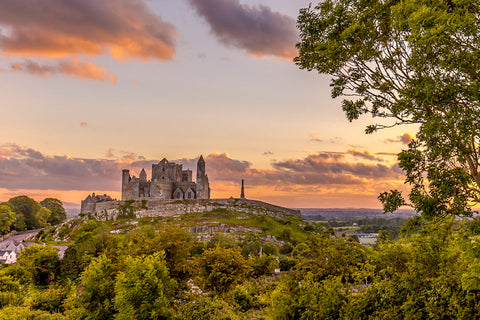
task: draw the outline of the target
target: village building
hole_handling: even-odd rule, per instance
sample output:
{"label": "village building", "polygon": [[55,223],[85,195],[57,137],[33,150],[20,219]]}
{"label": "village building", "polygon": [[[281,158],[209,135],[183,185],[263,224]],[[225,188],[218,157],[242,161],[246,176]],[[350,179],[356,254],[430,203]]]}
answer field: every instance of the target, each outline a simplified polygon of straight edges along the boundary
{"label": "village building", "polygon": [[12,264],[16,263],[17,259],[17,255],[15,251],[13,250],[0,250],[0,263],[11,264]]}
{"label": "village building", "polygon": [[[0,243],[0,263],[13,264],[17,262],[17,259],[21,252],[27,247],[34,245],[45,245],[32,242],[25,242],[13,240],[7,241]],[[51,246],[54,248],[58,249],[58,255],[61,260],[64,256],[65,252],[68,248],[68,246]]]}

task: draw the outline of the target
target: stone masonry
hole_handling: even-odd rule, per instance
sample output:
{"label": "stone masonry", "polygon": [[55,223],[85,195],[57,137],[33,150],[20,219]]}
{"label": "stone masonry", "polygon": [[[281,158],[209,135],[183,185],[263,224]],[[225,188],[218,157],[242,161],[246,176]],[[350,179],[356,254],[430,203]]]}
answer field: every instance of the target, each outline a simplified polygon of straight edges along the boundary
{"label": "stone masonry", "polygon": [[205,161],[201,155],[197,164],[197,171],[196,182],[192,182],[192,170],[182,170],[182,165],[171,162],[164,158],[157,164],[152,164],[152,173],[151,180],[147,180],[147,175],[144,168],[140,173],[139,177],[131,176],[128,169],[124,169],[122,173],[122,194],[121,201],[133,200],[137,201],[142,200],[177,200],[210,199],[210,190],[208,178],[205,169]]}

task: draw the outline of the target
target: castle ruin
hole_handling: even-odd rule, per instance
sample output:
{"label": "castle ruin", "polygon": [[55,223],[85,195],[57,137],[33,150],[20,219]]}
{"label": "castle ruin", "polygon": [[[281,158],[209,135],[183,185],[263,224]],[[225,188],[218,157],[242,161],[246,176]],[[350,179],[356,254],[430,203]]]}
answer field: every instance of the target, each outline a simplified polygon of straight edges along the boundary
{"label": "castle ruin", "polygon": [[122,192],[121,201],[132,200],[177,200],[210,199],[210,190],[208,178],[205,169],[205,161],[201,155],[197,163],[196,182],[192,182],[192,170],[183,170],[182,165],[171,162],[164,158],[157,164],[152,164],[151,180],[147,180],[147,175],[144,168],[140,173],[138,178],[134,176],[130,176],[130,172],[127,168],[122,171]]}
{"label": "castle ruin", "polygon": [[170,216],[187,213],[208,212],[218,208],[233,211],[274,216],[292,215],[301,217],[300,211],[281,207],[260,201],[246,199],[243,179],[240,198],[235,199],[231,197],[227,199],[210,199],[210,189],[208,177],[206,173],[204,159],[201,155],[197,163],[196,182],[193,182],[193,174],[191,170],[183,170],[182,165],[171,162],[164,158],[157,164],[152,164],[151,180],[147,180],[145,169],[141,170],[138,178],[130,175],[130,170],[126,169],[122,170],[122,188],[121,201],[115,200],[106,195],[88,195],[86,199],[81,202],[81,213],[93,213],[101,219],[115,219],[120,216],[127,206],[134,209],[135,217],[147,217]]}

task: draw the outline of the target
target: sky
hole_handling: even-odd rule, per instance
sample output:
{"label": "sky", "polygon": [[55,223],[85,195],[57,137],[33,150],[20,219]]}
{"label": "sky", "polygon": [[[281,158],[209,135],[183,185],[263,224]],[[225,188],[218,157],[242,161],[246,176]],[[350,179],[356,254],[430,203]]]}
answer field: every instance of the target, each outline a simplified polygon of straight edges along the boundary
{"label": "sky", "polygon": [[396,156],[410,141],[415,128],[399,127],[368,135],[363,132],[372,119],[365,118],[349,123],[341,109],[341,99],[331,99],[329,76],[299,69],[292,60],[297,54],[295,44],[300,40],[295,22],[300,9],[309,6],[309,0],[1,0],[0,5],[0,99],[0,202],[22,193],[39,200],[55,196],[70,208],[76,207],[91,191],[120,198],[121,169],[131,169],[137,176],[143,166],[150,175],[151,164],[166,158],[194,170],[196,161],[201,154],[205,157],[213,198],[239,197],[241,179],[245,179],[247,197],[293,208],[333,207],[342,208],[381,208],[377,198],[380,192],[394,188],[405,190],[402,170],[397,166]]}

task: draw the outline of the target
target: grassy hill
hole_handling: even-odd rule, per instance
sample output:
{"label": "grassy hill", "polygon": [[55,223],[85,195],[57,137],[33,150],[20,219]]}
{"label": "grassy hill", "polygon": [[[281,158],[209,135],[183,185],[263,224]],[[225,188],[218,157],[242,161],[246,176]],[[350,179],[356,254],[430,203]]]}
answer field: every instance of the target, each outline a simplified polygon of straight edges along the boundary
{"label": "grassy hill", "polygon": [[[184,214],[171,217],[153,217],[111,220],[96,223],[102,232],[120,235],[145,227],[161,230],[167,225],[182,228],[189,231],[198,239],[207,239],[218,233],[238,239],[243,239],[247,233],[256,233],[265,241],[269,240],[279,244],[287,242],[298,243],[306,240],[309,234],[323,232],[324,225],[293,216],[287,216],[271,217],[262,215],[231,211],[224,209],[215,209],[209,212]],[[59,243],[66,244],[73,243],[80,228],[92,220],[88,215],[82,217],[78,217],[39,233],[36,240],[51,243]]]}

